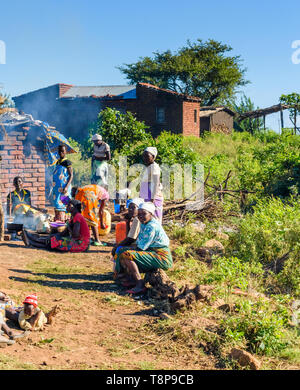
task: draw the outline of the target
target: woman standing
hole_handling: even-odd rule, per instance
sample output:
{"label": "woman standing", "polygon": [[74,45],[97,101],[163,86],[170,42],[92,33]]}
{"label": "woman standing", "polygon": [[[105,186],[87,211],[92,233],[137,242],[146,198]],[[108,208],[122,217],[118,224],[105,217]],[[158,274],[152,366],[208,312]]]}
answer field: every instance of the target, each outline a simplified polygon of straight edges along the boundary
{"label": "woman standing", "polygon": [[140,188],[140,195],[138,195],[146,201],[144,202],[152,202],[155,206],[155,216],[162,224],[163,210],[163,199],[162,186],[160,180],[161,170],[159,166],[155,161],[157,154],[157,147],[147,147],[144,151],[142,157],[145,167]]}
{"label": "woman standing", "polygon": [[56,163],[53,175],[53,179],[52,198],[53,204],[55,211],[55,221],[60,221],[65,222],[66,205],[61,201],[61,196],[67,196],[71,197],[71,184],[73,177],[73,170],[71,161],[66,158],[67,151],[65,145],[61,145],[58,147],[58,151],[60,158]]}
{"label": "woman standing", "polygon": [[133,281],[135,287],[126,292],[130,294],[136,294],[145,292],[144,282],[140,274],[158,269],[168,270],[173,265],[173,261],[169,247],[169,239],[158,220],[154,217],[155,213],[155,207],[151,202],[140,204],[138,211],[138,217],[141,224],[139,234],[136,243],[136,249],[124,248],[118,249],[114,257],[116,264],[115,269],[117,273],[124,272],[128,275],[127,282]]}
{"label": "woman standing", "polygon": [[92,174],[91,183],[96,184],[103,187],[107,189],[108,187],[108,166],[107,161],[111,159],[110,146],[103,141],[101,135],[96,134],[91,138],[94,143],[94,150],[92,158],[92,166],[91,164]]}

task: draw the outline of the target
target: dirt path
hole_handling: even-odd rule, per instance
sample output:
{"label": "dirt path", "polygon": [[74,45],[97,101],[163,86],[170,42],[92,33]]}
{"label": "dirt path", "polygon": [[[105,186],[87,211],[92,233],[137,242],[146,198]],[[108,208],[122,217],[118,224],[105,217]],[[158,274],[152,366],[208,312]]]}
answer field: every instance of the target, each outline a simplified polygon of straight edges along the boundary
{"label": "dirt path", "polygon": [[[175,352],[171,345],[163,346],[159,335],[149,332],[147,325],[158,319],[150,315],[152,309],[143,301],[134,300],[126,295],[124,290],[114,283],[112,279],[110,256],[111,246],[98,248],[92,247],[88,253],[80,254],[60,254],[39,250],[26,248],[22,242],[10,242],[0,245],[0,289],[9,294],[19,306],[27,294],[35,292],[38,296],[39,305],[46,312],[58,303],[62,309],[55,319],[53,325],[49,326],[42,332],[32,332],[27,339],[22,339],[11,346],[0,349],[0,369],[168,369],[215,369],[212,359],[192,349],[183,354]],[[113,237],[109,236],[105,241],[113,243]]]}

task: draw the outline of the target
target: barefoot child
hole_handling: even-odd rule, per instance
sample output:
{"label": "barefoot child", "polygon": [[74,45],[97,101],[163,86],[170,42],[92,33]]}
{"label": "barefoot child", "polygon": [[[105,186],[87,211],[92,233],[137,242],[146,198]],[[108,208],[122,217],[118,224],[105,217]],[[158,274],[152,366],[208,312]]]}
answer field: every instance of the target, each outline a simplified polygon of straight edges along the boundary
{"label": "barefoot child", "polygon": [[11,320],[17,322],[22,329],[30,331],[34,331],[43,330],[45,324],[52,324],[52,318],[57,314],[58,308],[56,305],[50,312],[46,314],[38,307],[37,296],[33,294],[26,297],[23,303],[23,308],[20,309],[16,308],[6,308],[6,317]]}

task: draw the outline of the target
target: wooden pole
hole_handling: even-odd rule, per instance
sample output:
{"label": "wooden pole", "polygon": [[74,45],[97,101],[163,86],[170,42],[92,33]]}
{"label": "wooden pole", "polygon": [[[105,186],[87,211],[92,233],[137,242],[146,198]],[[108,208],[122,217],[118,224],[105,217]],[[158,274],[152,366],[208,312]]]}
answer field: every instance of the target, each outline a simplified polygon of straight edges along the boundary
{"label": "wooden pole", "polygon": [[284,127],[284,123],[283,110],[280,111],[281,125],[281,134],[283,131]]}
{"label": "wooden pole", "polygon": [[297,132],[297,111],[298,110],[294,109],[294,133],[296,136]]}

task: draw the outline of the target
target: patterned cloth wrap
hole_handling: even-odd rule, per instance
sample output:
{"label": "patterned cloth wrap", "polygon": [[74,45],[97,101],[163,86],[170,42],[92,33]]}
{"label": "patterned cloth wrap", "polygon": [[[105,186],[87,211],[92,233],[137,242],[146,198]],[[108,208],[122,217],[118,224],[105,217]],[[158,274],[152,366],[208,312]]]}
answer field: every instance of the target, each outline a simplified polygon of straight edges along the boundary
{"label": "patterned cloth wrap", "polygon": [[160,268],[164,270],[169,269],[173,264],[172,256],[169,247],[169,240],[163,228],[158,220],[153,218],[146,224],[141,224],[140,231],[136,242],[137,250],[127,247],[118,247],[114,256],[116,273],[120,273],[122,267],[120,263],[121,259],[125,259],[133,261],[137,264],[139,271],[143,273]]}
{"label": "patterned cloth wrap", "polygon": [[5,310],[8,308],[16,308],[15,305],[14,301],[8,296],[6,297],[10,299],[6,302],[2,300],[0,300],[0,328],[5,321]]}
{"label": "patterned cloth wrap", "polygon": [[80,235],[79,239],[75,240],[74,238],[70,237],[64,237],[58,234],[51,236],[51,249],[53,249],[65,252],[83,252],[88,250],[90,243],[90,234],[88,225],[83,216],[79,213],[77,213],[70,222],[71,223],[80,222]]}
{"label": "patterned cloth wrap", "polygon": [[109,200],[109,194],[104,188],[100,186],[95,184],[90,184],[92,185],[87,185],[80,188],[79,187],[74,199],[81,201],[82,206],[82,214],[89,226],[93,226],[97,227],[99,224],[99,201],[105,200]]}
{"label": "patterned cloth wrap", "polygon": [[139,271],[142,273],[148,272],[160,268],[166,270],[170,268],[173,264],[173,262],[170,250],[168,247],[158,248],[152,248],[145,251],[139,250],[134,250],[129,247],[119,247],[119,248],[114,257],[115,261],[115,271],[118,273],[122,271],[122,267],[120,263],[120,259],[127,259],[133,261],[137,264]]}
{"label": "patterned cloth wrap", "polygon": [[68,170],[66,164],[63,163],[68,160],[64,159],[62,160],[58,160],[53,173],[53,180],[52,199],[53,205],[56,210],[62,211],[66,212],[66,206],[61,200],[61,196],[69,196],[71,199],[71,186],[68,187],[68,190],[66,194],[63,193],[63,190],[68,182],[69,176]]}

